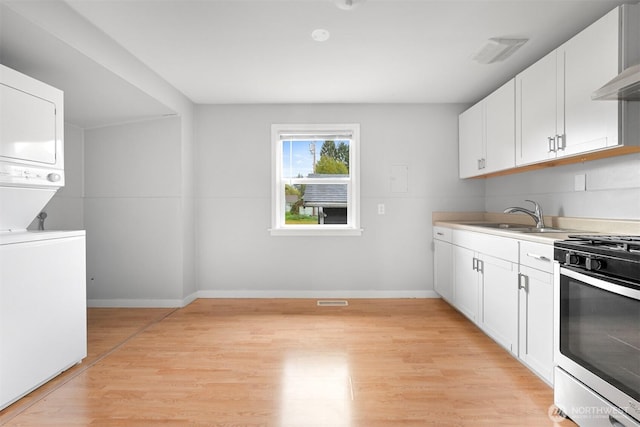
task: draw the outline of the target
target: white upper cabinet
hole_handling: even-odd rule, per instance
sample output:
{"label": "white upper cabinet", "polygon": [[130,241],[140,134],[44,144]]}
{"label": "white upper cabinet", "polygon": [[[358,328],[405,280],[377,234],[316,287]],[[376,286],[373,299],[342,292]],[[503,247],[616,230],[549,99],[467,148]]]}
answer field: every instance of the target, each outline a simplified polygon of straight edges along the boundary
{"label": "white upper cabinet", "polygon": [[485,129],[486,157],[484,173],[491,173],[515,167],[515,79],[512,79],[485,99]]}
{"label": "white upper cabinet", "polygon": [[484,156],[484,104],[481,102],[476,104],[464,112],[459,116],[459,174],[460,178],[466,178],[481,175],[482,173],[481,161]]}
{"label": "white upper cabinet", "polygon": [[460,177],[465,178],[484,175],[524,166],[552,162],[562,164],[640,151],[640,101],[612,101],[592,100],[592,93],[615,77],[627,67],[640,62],[640,3],[616,8],[519,74],[511,81],[460,115],[459,125],[460,129]]}
{"label": "white upper cabinet", "polygon": [[564,135],[564,140],[557,147],[558,157],[567,156],[618,145],[619,102],[593,101],[591,97],[592,92],[619,74],[620,25],[619,10],[615,9],[570,40],[558,49],[558,58],[564,68],[564,80],[563,84],[564,92],[564,128],[557,132]]}
{"label": "white upper cabinet", "polygon": [[461,178],[465,178],[482,175],[515,167],[514,141],[515,135],[515,80],[512,79],[490,95],[461,114],[459,118],[459,173]]}
{"label": "white upper cabinet", "polygon": [[[629,57],[629,49],[637,49],[637,43],[622,43],[623,39],[628,38],[622,27],[623,13],[621,8],[616,8],[558,48],[524,71],[516,77],[516,165],[527,165],[547,160],[572,156],[621,145],[622,113],[629,107],[625,102],[611,101],[595,101],[590,97],[594,91],[617,75],[622,69],[624,56]],[[625,17],[638,16],[638,5],[625,9]],[[626,144],[635,144],[632,137]]]}
{"label": "white upper cabinet", "polygon": [[557,95],[563,93],[558,89],[557,68],[557,53],[553,51],[524,71],[516,77],[516,144],[515,149],[516,155],[515,164],[520,165],[542,161],[555,157],[553,146],[557,133],[559,111],[563,110],[558,106],[559,100]]}

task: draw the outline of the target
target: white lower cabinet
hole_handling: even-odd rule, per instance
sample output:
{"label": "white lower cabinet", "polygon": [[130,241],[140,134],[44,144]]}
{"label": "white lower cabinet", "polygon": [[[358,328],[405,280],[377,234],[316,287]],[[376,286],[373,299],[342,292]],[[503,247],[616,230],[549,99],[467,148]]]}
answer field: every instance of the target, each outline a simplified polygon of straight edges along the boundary
{"label": "white lower cabinet", "polygon": [[533,242],[457,229],[445,229],[438,227],[439,231],[434,230],[435,255],[434,260],[436,291],[453,306],[477,325],[489,336],[519,359],[529,368],[549,384],[553,384],[553,245]]}
{"label": "white lower cabinet", "polygon": [[480,325],[486,333],[514,355],[518,355],[518,289],[517,285],[518,275],[518,264],[512,262],[492,257],[488,255],[482,255],[480,259],[482,271],[481,302],[481,318]]}
{"label": "white lower cabinet", "polygon": [[434,243],[434,289],[441,297],[450,303],[454,302],[453,249],[451,242],[452,229],[441,227],[434,227],[433,233]]}
{"label": "white lower cabinet", "polygon": [[453,246],[454,286],[454,306],[483,329],[489,335],[511,352],[517,355],[517,268],[518,246],[515,240],[486,234],[457,230],[453,230],[452,242]]}
{"label": "white lower cabinet", "polygon": [[519,294],[519,316],[520,320],[519,341],[519,356],[522,361],[542,378],[550,384],[553,383],[553,254],[553,246],[520,241]]}
{"label": "white lower cabinet", "polygon": [[453,245],[454,275],[454,291],[455,297],[453,304],[456,308],[471,320],[476,323],[478,322],[479,300],[478,302],[480,276],[477,267],[477,260],[476,253],[472,250],[467,248]]}
{"label": "white lower cabinet", "polygon": [[453,246],[454,260],[454,288],[455,297],[453,304],[458,310],[483,329],[483,331],[510,352],[517,355],[518,325],[518,311],[517,264],[460,246]]}

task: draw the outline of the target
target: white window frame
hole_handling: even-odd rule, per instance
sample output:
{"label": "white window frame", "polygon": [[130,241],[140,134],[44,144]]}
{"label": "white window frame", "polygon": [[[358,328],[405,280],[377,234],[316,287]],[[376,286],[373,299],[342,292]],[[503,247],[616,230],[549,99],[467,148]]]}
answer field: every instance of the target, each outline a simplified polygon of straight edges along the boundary
{"label": "white window frame", "polygon": [[[359,156],[360,134],[360,124],[272,124],[272,130],[272,222],[270,232],[272,236],[360,236],[363,231],[360,227],[360,160]],[[326,184],[338,183],[348,185],[348,197],[347,224],[327,224],[293,225],[284,223],[286,203],[284,191],[285,184],[292,180],[282,178],[284,165],[282,161],[283,135],[342,135],[347,133],[352,135],[349,147],[349,177],[332,179],[322,178],[322,182]],[[295,178],[295,183],[306,184],[318,182],[312,178]]]}

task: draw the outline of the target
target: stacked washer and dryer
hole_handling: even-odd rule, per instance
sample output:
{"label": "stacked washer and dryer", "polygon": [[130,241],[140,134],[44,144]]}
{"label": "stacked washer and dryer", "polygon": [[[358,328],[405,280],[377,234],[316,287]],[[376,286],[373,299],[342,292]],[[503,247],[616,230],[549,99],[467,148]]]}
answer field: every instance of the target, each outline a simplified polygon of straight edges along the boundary
{"label": "stacked washer and dryer", "polygon": [[0,410],[82,360],[86,355],[86,294],[85,231],[32,231],[27,229],[58,189],[64,186],[64,127],[63,92],[0,64]]}

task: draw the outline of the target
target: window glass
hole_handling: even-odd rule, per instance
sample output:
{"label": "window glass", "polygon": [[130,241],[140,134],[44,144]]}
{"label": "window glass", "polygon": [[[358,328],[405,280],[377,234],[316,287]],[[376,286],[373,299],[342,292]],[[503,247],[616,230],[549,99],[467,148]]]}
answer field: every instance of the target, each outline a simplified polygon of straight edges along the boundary
{"label": "window glass", "polygon": [[272,233],[283,230],[316,231],[324,229],[352,231],[358,230],[358,196],[357,151],[359,126],[353,124],[343,128],[338,125],[310,125],[300,128],[300,124],[290,128],[285,125],[274,125],[272,131],[274,156],[273,175],[274,186],[273,197],[273,224]]}

